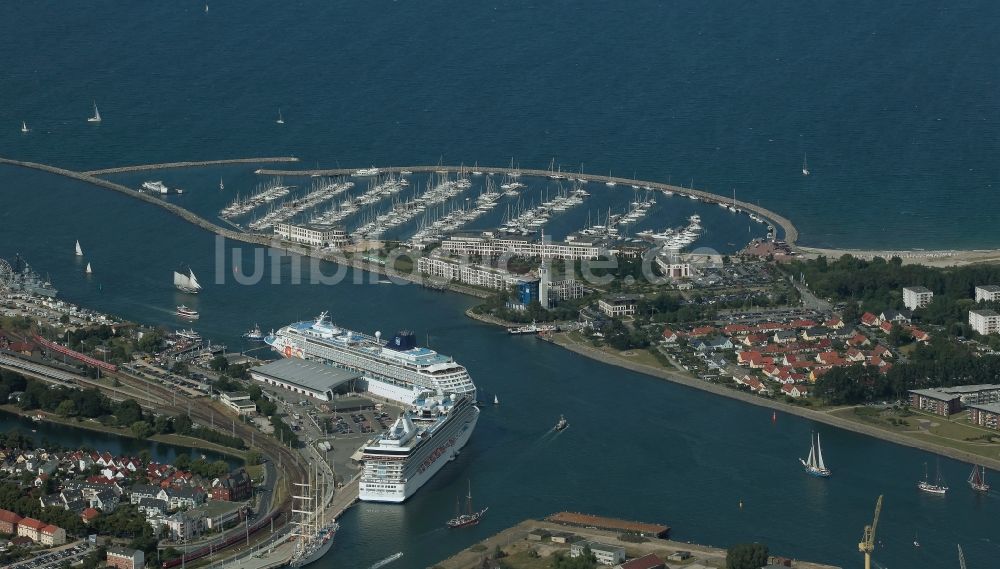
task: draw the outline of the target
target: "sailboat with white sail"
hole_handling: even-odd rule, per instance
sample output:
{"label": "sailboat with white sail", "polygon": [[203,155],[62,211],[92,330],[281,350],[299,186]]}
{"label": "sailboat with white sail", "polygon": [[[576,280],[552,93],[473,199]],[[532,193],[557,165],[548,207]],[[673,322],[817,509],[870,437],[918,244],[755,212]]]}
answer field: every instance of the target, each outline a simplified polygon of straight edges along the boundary
{"label": "sailboat with white sail", "polygon": [[810,173],[807,163],[807,156],[808,155],[804,154],[802,169],[802,175],[807,177]]}
{"label": "sailboat with white sail", "polygon": [[75,244],[75,255],[78,256],[83,256],[83,252],[79,240],[77,240]]}
{"label": "sailboat with white sail", "polygon": [[103,122],[95,100],[93,104],[94,110],[94,114],[92,117],[88,118],[88,122],[94,123],[98,123]]}
{"label": "sailboat with white sail", "polygon": [[223,179],[224,178],[220,177],[219,188],[220,191],[224,190],[224,186]]}
{"label": "sailboat with white sail", "polygon": [[807,474],[818,477],[829,477],[832,473],[825,465],[819,435],[817,433],[814,438],[811,434],[811,446],[807,459],[799,459],[804,467]]}
{"label": "sailboat with white sail", "polygon": [[26,133],[30,132],[30,130],[27,126],[25,121],[22,121],[22,125],[21,132],[26,134]]}
{"label": "sailboat with white sail", "polygon": [[90,275],[93,273],[92,268],[90,263],[88,262],[85,269],[85,274]]}
{"label": "sailboat with white sail", "polygon": [[275,122],[280,125],[284,124],[285,122],[283,118],[280,107],[278,110],[278,117],[276,121]]}
{"label": "sailboat with white sail", "polygon": [[974,465],[968,481],[971,488],[978,492],[989,492],[991,486],[986,482],[985,475],[985,467]]}
{"label": "sailboat with white sail", "polygon": [[174,286],[180,291],[191,294],[197,294],[202,288],[195,275],[189,267],[187,274],[174,270]]}

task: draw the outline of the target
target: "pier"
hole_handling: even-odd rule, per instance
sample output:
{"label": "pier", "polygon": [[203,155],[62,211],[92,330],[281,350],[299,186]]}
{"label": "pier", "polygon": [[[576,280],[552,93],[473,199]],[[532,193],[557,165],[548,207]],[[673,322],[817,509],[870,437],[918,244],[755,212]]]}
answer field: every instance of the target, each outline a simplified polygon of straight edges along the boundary
{"label": "pier", "polygon": [[261,158],[244,158],[201,161],[184,161],[167,163],[136,165],[109,168],[82,172],[84,174],[92,176],[123,173],[153,170],[171,169],[193,167],[199,167],[221,165],[247,164],[280,163],[299,162],[297,157],[263,157]]}
{"label": "pier", "polygon": [[[790,220],[771,210],[757,205],[701,190],[657,182],[593,174],[560,172],[567,179],[576,179],[602,183],[650,188],[663,191],[670,191],[679,196],[692,196],[704,202],[728,205],[732,204],[745,211],[756,213],[767,220],[773,225],[781,228],[785,241],[794,248],[798,238],[798,230]],[[283,176],[306,176],[310,177],[323,176],[350,176],[358,170],[340,168],[335,169],[291,170],[261,169],[255,172],[260,175]],[[435,165],[433,166],[407,166],[379,168],[379,174],[388,173],[398,174],[404,171],[419,173],[444,172],[453,173],[472,171],[468,166]],[[534,177],[549,177],[553,172],[548,170],[477,166],[475,170],[484,174],[502,175],[511,174]]]}

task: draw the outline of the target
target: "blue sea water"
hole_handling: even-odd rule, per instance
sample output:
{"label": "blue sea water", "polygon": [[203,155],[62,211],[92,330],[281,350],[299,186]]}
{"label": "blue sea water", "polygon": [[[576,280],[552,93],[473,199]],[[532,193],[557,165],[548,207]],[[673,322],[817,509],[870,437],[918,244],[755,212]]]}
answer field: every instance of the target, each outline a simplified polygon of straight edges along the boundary
{"label": "blue sea water", "polygon": [[[362,2],[212,2],[207,14],[199,1],[146,4],[114,2],[5,4],[0,7],[0,83],[0,154],[80,168],[171,160],[291,154],[324,166],[450,162],[506,165],[512,156],[524,167],[545,167],[553,157],[567,169],[667,180],[743,197],[784,213],[799,225],[803,244],[889,248],[987,247],[1000,245],[993,186],[1000,172],[999,68],[993,60],[1000,47],[994,26],[1000,7],[986,0],[949,4],[920,0],[779,3],[763,7],[754,3],[646,0],[630,2],[490,2],[377,0]],[[99,127],[85,122],[95,99],[105,119]],[[807,152],[812,176],[802,177],[800,167]],[[27,137],[16,128],[23,119],[34,129]],[[273,123],[280,106],[287,124]]]}
{"label": "blue sea water", "polygon": [[[178,160],[293,154],[312,166],[460,162],[544,168],[553,157],[567,169],[687,183],[762,204],[792,218],[807,244],[888,248],[987,247],[1000,243],[992,185],[998,174],[997,66],[996,3],[970,1],[958,6],[923,1],[761,4],[683,1],[481,3],[378,1],[363,2],[209,2],[145,4],[44,2],[0,5],[0,142],[0,155],[78,168]],[[408,568],[430,564],[523,518],[568,509],[667,523],[679,539],[721,545],[754,539],[768,542],[774,552],[848,566],[860,561],[855,547],[878,493],[887,495],[877,559],[887,567],[939,567],[954,562],[954,543],[962,542],[971,566],[987,567],[1000,556],[996,523],[999,495],[975,496],[963,486],[967,465],[945,459],[941,466],[953,489],[943,501],[919,495],[914,487],[928,454],[783,416],[773,425],[766,411],[589,361],[529,338],[513,338],[461,315],[473,301],[411,287],[380,285],[296,286],[289,283],[290,263],[276,266],[282,282],[248,287],[212,282],[194,302],[171,289],[168,271],[186,262],[200,275],[216,275],[214,238],[164,211],[97,188],[51,175],[0,167],[0,257],[22,252],[74,302],[149,323],[178,328],[172,306],[187,301],[204,314],[196,329],[237,348],[240,333],[255,322],[267,329],[329,309],[339,323],[365,331],[410,328],[466,365],[484,393],[499,392],[505,405],[487,410],[464,453],[403,507],[362,505],[345,514],[335,547],[321,567],[364,567],[401,550]],[[204,174],[174,172],[195,195],[180,198],[210,213],[220,173],[237,186],[254,183],[245,170],[206,169]],[[440,528],[469,478],[490,514],[478,528],[449,534]],[[805,476],[796,463],[813,428],[820,428],[834,476],[826,482]],[[96,273],[87,279],[70,247],[79,238]],[[572,428],[555,437],[546,434],[562,412]],[[105,120],[100,126],[85,123],[95,99]],[[812,176],[799,174],[806,152]],[[26,136],[17,131],[22,119],[34,130]],[[287,124],[274,124],[279,106]],[[924,548],[910,546],[917,531]]]}

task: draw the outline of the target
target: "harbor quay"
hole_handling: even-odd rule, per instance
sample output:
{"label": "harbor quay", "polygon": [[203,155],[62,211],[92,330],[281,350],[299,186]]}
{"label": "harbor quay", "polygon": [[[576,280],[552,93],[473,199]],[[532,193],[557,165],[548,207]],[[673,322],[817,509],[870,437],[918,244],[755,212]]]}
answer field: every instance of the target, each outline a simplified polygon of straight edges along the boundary
{"label": "harbor quay", "polygon": [[[482,567],[502,567],[517,569],[543,566],[538,561],[545,562],[558,556],[573,557],[581,555],[584,547],[597,557],[597,565],[626,569],[630,567],[685,567],[693,569],[721,569],[726,567],[727,549],[718,547],[677,541],[643,534],[643,528],[666,526],[619,520],[586,514],[571,514],[563,512],[541,520],[525,520],[469,547],[454,555],[433,565],[431,569],[478,569]],[[803,569],[840,569],[835,566],[789,558],[771,554],[768,564]],[[555,522],[551,520],[575,516],[585,517],[595,525],[585,526]],[[630,561],[642,559],[642,564],[627,565]]]}

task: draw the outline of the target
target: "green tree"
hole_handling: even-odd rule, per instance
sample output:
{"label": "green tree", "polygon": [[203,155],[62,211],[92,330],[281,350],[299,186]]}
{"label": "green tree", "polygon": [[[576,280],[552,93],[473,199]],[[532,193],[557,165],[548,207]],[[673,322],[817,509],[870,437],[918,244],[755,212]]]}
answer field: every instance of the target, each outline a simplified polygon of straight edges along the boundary
{"label": "green tree", "polygon": [[153,433],[152,427],[147,422],[139,420],[134,422],[130,425],[130,429],[135,437],[139,439],[144,440],[151,436]]}
{"label": "green tree", "polygon": [[71,417],[77,415],[77,409],[76,405],[72,399],[63,400],[57,407],[55,412],[62,417]]}
{"label": "green tree", "polygon": [[217,355],[211,360],[210,365],[211,369],[218,372],[225,372],[229,366],[229,362],[227,358],[223,355]]}
{"label": "green tree", "polygon": [[174,466],[181,470],[186,470],[190,467],[191,463],[190,457],[185,453],[180,453],[174,460]]}
{"label": "green tree", "polygon": [[758,543],[744,543],[732,545],[727,551],[726,562],[726,569],[760,569],[766,566],[768,562],[769,553],[766,545]]}

